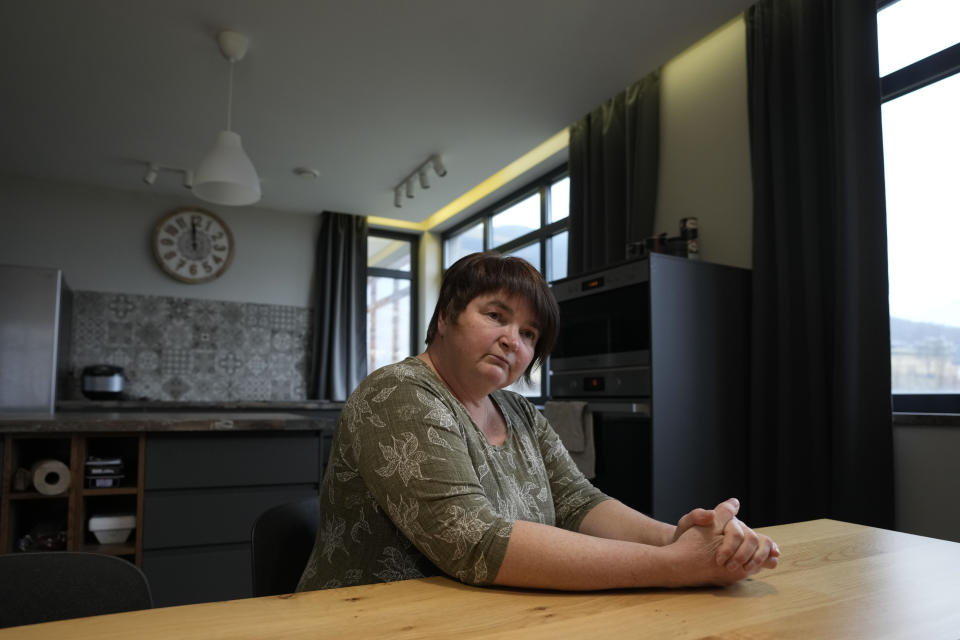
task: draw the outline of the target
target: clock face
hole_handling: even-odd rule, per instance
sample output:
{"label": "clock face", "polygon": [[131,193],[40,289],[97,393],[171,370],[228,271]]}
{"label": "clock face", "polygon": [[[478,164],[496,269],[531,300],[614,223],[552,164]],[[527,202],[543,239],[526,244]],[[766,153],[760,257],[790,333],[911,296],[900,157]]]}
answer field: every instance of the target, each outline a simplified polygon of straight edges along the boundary
{"label": "clock face", "polygon": [[154,229],[152,240],[153,252],[161,268],[170,276],[180,281],[193,284],[207,282],[220,276],[229,266],[233,258],[234,244],[231,231],[218,216],[207,210],[195,208],[183,208],[162,217]]}

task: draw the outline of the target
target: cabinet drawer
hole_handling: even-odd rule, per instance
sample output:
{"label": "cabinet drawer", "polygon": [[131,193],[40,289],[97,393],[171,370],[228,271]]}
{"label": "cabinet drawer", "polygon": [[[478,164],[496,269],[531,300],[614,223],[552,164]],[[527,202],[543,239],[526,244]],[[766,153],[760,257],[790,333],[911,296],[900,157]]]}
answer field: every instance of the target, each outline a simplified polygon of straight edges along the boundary
{"label": "cabinet drawer", "polygon": [[307,497],[317,496],[317,484],[287,486],[219,489],[203,489],[192,491],[147,491],[144,497],[144,516],[143,549],[153,549],[185,546],[250,542],[252,524],[262,512],[273,506]]}
{"label": "cabinet drawer", "polygon": [[151,434],[146,441],[145,486],[146,490],[211,487],[248,486],[275,484],[319,483],[321,469],[320,434],[316,432],[282,433],[257,432],[250,433]]}
{"label": "cabinet drawer", "polygon": [[252,597],[251,561],[249,545],[231,545],[224,547],[202,547],[144,552],[142,568],[148,579],[155,606],[159,607]]}

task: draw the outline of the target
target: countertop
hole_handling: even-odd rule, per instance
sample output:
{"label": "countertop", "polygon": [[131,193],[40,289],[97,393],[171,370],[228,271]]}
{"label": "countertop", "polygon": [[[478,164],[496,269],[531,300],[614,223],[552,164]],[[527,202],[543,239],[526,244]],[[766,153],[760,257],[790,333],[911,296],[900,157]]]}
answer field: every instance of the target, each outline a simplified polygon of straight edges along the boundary
{"label": "countertop", "polygon": [[297,413],[304,411],[339,411],[345,403],[320,400],[286,401],[227,401],[207,402],[146,400],[130,399],[103,401],[80,400],[61,400],[56,403],[57,412],[95,411],[100,412],[145,411],[158,412],[176,412],[181,411],[200,412],[215,411],[219,412],[228,411],[291,412]]}
{"label": "countertop", "polygon": [[53,414],[0,414],[0,434],[31,433],[114,432],[255,431],[308,430],[331,430],[335,427],[337,414],[331,411],[329,415],[308,415],[277,411],[223,411],[196,412],[189,411],[93,412],[60,411]]}

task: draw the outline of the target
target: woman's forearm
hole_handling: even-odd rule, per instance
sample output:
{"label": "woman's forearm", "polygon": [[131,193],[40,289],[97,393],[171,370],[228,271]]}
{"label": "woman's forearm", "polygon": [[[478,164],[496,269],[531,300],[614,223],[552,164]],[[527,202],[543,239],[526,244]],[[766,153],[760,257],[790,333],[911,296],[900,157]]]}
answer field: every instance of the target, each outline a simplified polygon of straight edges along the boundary
{"label": "woman's forearm", "polygon": [[590,590],[671,585],[677,583],[667,548],[577,533],[546,525],[524,521],[515,521],[504,559],[493,583],[504,586],[566,590]]}
{"label": "woman's forearm", "polygon": [[656,546],[663,546],[672,542],[676,527],[653,519],[631,508],[616,500],[611,499],[599,503],[585,516],[578,530],[580,533],[601,538],[634,542]]}

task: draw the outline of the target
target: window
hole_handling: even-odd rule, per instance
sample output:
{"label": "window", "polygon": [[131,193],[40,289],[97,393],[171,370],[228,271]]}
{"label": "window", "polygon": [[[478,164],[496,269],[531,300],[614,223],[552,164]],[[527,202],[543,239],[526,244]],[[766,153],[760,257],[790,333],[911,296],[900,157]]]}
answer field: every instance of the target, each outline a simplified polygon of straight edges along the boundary
{"label": "window", "polygon": [[416,344],[416,323],[414,314],[416,307],[416,260],[418,237],[397,233],[377,230],[368,234],[367,279],[367,322],[368,372],[403,359],[412,354]]}
{"label": "window", "polygon": [[960,4],[954,0],[902,0],[882,4],[877,16],[881,84],[883,96],[882,115],[887,217],[889,268],[892,389],[896,411],[960,411],[960,291],[951,283],[956,261],[948,243],[960,234],[960,189],[956,182],[960,130],[955,121],[960,108]]}
{"label": "window", "polygon": [[[562,279],[567,276],[567,258],[569,211],[569,177],[564,166],[521,188],[443,235],[443,264],[445,270],[461,257],[478,251],[495,250],[505,255],[517,256],[526,260],[543,273],[547,281]],[[547,393],[544,377],[538,367],[531,373],[532,385],[525,385],[522,380],[509,388],[530,397],[545,397]]]}

